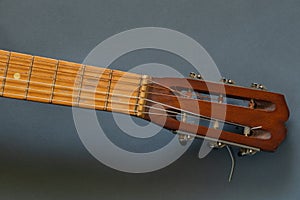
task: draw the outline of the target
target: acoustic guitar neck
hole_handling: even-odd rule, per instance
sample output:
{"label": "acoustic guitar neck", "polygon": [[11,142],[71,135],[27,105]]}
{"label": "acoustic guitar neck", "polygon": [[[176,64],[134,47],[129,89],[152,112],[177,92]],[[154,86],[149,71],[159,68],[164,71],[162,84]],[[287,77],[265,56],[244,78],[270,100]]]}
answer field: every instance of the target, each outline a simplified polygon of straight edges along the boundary
{"label": "acoustic guitar neck", "polygon": [[0,50],[0,96],[11,98],[27,100],[39,102],[86,108],[91,108],[99,110],[119,112],[137,116],[143,116],[144,102],[140,97],[145,97],[146,85],[150,77],[136,74],[86,65],[76,63],[19,53]]}

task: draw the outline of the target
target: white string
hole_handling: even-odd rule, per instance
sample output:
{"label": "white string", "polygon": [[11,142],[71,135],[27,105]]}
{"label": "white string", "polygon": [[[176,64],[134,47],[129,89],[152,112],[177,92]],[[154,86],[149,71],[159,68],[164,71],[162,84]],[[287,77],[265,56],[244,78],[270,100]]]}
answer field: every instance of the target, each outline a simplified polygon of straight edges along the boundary
{"label": "white string", "polygon": [[231,182],[233,176],[235,165],[235,160],[231,149],[227,144],[226,147],[230,156],[231,160],[231,169],[229,174],[228,181]]}

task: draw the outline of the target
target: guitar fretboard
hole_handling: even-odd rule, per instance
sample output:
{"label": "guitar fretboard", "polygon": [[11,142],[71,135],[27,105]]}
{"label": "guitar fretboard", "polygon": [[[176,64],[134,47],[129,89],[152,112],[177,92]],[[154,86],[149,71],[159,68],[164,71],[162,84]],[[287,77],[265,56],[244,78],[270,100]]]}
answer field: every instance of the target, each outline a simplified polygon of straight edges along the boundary
{"label": "guitar fretboard", "polygon": [[144,105],[147,88],[146,85],[150,79],[148,76],[91,66],[70,62],[35,56],[0,50],[0,96],[11,98],[28,100],[33,101],[86,108],[92,108],[100,110],[119,112],[139,116],[143,116]]}

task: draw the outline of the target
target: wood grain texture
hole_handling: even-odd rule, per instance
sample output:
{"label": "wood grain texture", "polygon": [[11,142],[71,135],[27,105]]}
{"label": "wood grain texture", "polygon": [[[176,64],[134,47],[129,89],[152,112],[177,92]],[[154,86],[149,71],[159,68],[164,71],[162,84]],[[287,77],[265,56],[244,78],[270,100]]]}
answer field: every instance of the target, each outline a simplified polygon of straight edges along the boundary
{"label": "wood grain texture", "polygon": [[[245,145],[261,149],[267,151],[275,151],[276,149],[286,136],[287,131],[284,123],[288,120],[289,112],[284,96],[281,94],[249,88],[210,82],[206,82],[201,80],[173,78],[153,78],[155,84],[151,88],[149,98],[162,104],[165,110],[183,110],[186,112],[195,112],[204,117],[210,118],[252,128],[261,127],[257,133],[250,136],[239,134],[222,130],[218,130],[208,127],[190,124],[178,121],[175,117],[168,117],[165,119],[161,116],[149,114],[146,118],[168,129],[185,131],[191,133]],[[175,95],[171,89],[176,87],[189,89],[200,92],[214,94],[219,94],[238,99],[249,100],[253,99],[257,102],[271,102],[266,105],[273,105],[274,109],[264,108],[254,108],[209,101],[198,99],[191,99]],[[270,134],[270,138],[265,138],[267,132]],[[151,102],[146,105],[152,107]]]}
{"label": "wood grain texture", "polygon": [[20,99],[48,103],[70,106],[76,106],[86,108],[93,108],[101,110],[120,112],[132,115],[138,115],[137,106],[141,88],[141,82],[142,76],[137,74],[102,68],[92,66],[88,66],[71,62],[12,52],[0,50],[0,80],[1,86],[0,95],[4,97]]}
{"label": "wood grain texture", "polygon": [[[284,139],[286,135],[286,129],[284,123],[288,120],[289,111],[283,95],[265,91],[192,79],[176,78],[154,78],[149,76],[96,67],[65,61],[0,50],[0,96],[19,99],[77,107],[124,113],[137,116],[153,122],[171,130],[178,130],[257,148],[266,151],[274,151]],[[180,121],[169,113],[191,113],[199,117],[211,119],[218,122],[224,122],[245,127],[254,133],[250,135],[237,134],[232,132],[209,127]],[[182,87],[187,89],[191,95],[193,91],[208,94],[212,94],[219,97],[215,102],[206,99],[194,99],[190,97],[181,96],[179,91]],[[256,103],[246,107],[223,103],[224,96],[236,99],[244,100]],[[260,127],[257,131],[250,129]]]}

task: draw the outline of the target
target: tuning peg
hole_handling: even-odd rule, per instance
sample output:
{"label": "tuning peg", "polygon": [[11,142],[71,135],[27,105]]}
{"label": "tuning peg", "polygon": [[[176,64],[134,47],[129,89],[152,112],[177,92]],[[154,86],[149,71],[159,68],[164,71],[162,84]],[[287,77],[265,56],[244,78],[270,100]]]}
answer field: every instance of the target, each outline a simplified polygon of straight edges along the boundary
{"label": "tuning peg", "polygon": [[189,78],[190,77],[196,79],[203,79],[201,75],[199,74],[194,73],[196,72],[190,72]]}
{"label": "tuning peg", "polygon": [[195,138],[188,134],[182,134],[178,133],[178,137],[179,143],[183,146],[185,146],[188,142],[193,140]]}
{"label": "tuning peg", "polygon": [[251,88],[253,88],[263,90],[267,90],[267,89],[264,85],[257,83],[253,83],[251,84]]}
{"label": "tuning peg", "polygon": [[226,144],[219,142],[210,142],[209,145],[210,148],[214,148],[217,149],[222,148],[226,146]]}
{"label": "tuning peg", "polygon": [[238,156],[242,156],[240,157],[244,156],[253,155],[257,153],[258,152],[252,149],[242,148],[241,147],[238,153]]}
{"label": "tuning peg", "polygon": [[231,79],[227,79],[223,77],[220,81],[226,84],[236,84],[234,83],[236,82]]}

